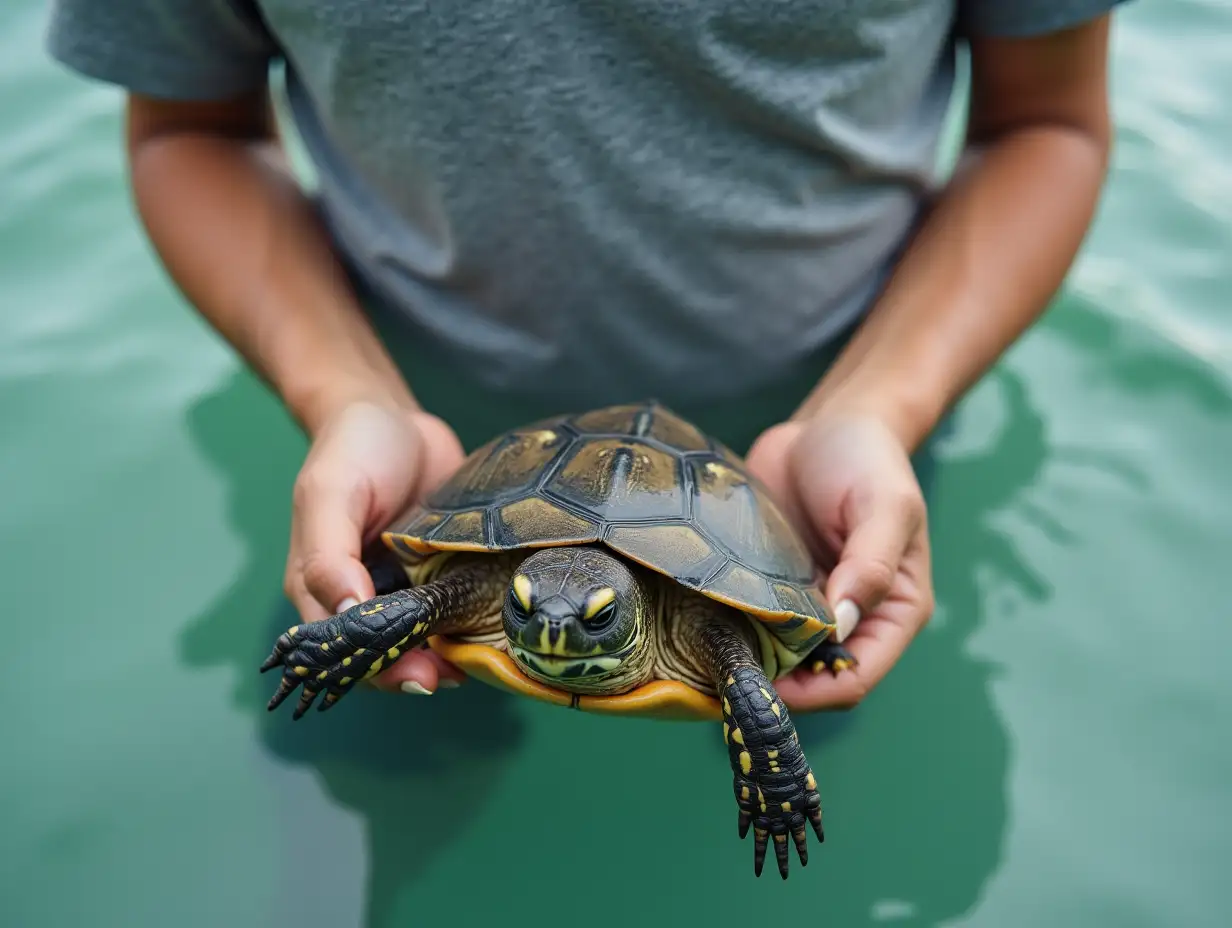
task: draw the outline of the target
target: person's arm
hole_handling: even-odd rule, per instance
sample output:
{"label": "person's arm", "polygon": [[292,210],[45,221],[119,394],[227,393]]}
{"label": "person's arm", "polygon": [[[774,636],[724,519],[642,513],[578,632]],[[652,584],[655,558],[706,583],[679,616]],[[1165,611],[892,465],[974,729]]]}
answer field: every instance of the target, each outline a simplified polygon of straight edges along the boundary
{"label": "person's arm", "polygon": [[[1110,135],[1106,81],[1108,16],[1076,27],[1031,38],[972,38],[973,78],[967,152],[961,169],[934,203],[873,310],[835,364],[789,422],[768,429],[749,452],[749,466],[795,511],[829,568],[825,590],[856,665],[835,676],[799,672],[775,685],[792,710],[855,706],[880,683],[931,616],[934,608],[927,508],[909,458],[945,412],[1042,313],[1070,267],[1091,220],[1109,161]],[[1023,16],[1030,6],[990,2],[978,8],[984,18]]]}
{"label": "person's arm", "polygon": [[1078,27],[1033,38],[976,38],[971,39],[972,85],[967,146],[962,165],[918,231],[877,304],[842,355],[796,414],[801,421],[823,412],[869,413],[889,423],[908,450],[914,450],[946,411],[1044,311],[1070,267],[1092,219],[1109,159],[1111,139],[1106,80],[1109,14]]}
{"label": "person's arm", "polygon": [[362,400],[415,410],[415,399],[364,316],[311,205],[293,177],[277,136],[267,95],[263,90],[221,102],[167,101],[129,94],[127,108],[127,151],[134,199],[151,241],[172,277],[193,305],[276,391],[306,430],[313,435],[343,407]]}

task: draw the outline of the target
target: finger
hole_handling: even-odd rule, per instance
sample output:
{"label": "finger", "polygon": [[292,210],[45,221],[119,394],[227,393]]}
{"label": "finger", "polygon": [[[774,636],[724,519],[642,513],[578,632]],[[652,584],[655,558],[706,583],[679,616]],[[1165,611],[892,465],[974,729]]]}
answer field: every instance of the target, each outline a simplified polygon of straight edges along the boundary
{"label": "finger", "polygon": [[443,688],[451,688],[460,684],[466,679],[463,672],[433,652],[421,649],[417,649],[403,655],[371,681],[374,687],[385,692],[430,695]]}
{"label": "finger", "polygon": [[292,573],[297,574],[308,595],[332,614],[338,611],[337,605],[344,600],[364,601],[375,595],[372,579],[361,561],[364,524],[367,513],[367,498],[362,486],[307,473],[297,482],[293,520]]}
{"label": "finger", "polygon": [[843,545],[838,562],[830,573],[826,588],[827,599],[838,606],[849,599],[859,608],[860,614],[867,614],[883,601],[891,590],[904,556],[914,537],[921,531],[922,505],[912,493],[887,494],[872,502],[867,515],[856,522]]}
{"label": "finger", "polygon": [[289,558],[287,573],[284,583],[284,592],[295,608],[304,622],[316,622],[328,618],[332,613],[323,606],[309,594],[303,582],[302,573],[293,569],[294,555]]}

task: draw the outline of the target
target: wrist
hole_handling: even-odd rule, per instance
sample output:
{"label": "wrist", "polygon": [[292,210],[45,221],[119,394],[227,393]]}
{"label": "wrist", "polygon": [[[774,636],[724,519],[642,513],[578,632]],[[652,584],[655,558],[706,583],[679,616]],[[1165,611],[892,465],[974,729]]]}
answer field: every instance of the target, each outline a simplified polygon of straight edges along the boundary
{"label": "wrist", "polygon": [[320,383],[284,397],[287,406],[311,439],[315,439],[326,425],[348,408],[361,404],[371,405],[410,416],[422,410],[405,384],[389,384],[373,378],[357,377],[325,377]]}
{"label": "wrist", "polygon": [[936,425],[943,412],[943,404],[919,389],[912,390],[890,378],[879,378],[877,383],[864,384],[853,378],[843,384],[828,387],[824,382],[801,407],[796,418],[806,421],[819,422],[864,418],[878,421],[894,435],[909,454],[914,452]]}

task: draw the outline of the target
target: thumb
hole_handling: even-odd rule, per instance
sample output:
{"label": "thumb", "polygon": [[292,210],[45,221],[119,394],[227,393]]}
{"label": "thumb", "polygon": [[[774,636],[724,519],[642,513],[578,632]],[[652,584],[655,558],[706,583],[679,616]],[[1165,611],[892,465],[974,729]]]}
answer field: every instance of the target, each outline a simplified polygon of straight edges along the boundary
{"label": "thumb", "polygon": [[375,595],[372,579],[361,560],[361,554],[366,508],[365,494],[361,486],[322,484],[310,481],[307,489],[296,494],[295,519],[288,586],[301,589],[312,602],[295,605],[311,610],[314,603],[331,615],[342,610],[347,600],[364,601]]}
{"label": "thumb", "polygon": [[884,501],[873,506],[868,516],[856,525],[845,541],[837,564],[829,576],[826,589],[827,598],[844,619],[866,615],[883,601],[892,588],[904,555],[921,522],[914,506],[904,503],[894,504]]}

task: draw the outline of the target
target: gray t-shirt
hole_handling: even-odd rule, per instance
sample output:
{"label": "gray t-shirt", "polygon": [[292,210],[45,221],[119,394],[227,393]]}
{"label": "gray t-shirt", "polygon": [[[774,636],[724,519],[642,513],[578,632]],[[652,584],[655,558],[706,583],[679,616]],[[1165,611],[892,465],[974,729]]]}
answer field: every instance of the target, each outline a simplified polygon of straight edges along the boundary
{"label": "gray t-shirt", "polygon": [[393,315],[409,341],[444,367],[472,371],[488,389],[535,394],[575,391],[579,402],[654,395],[669,401],[738,395],[797,375],[867,310],[931,188],[940,133],[954,84],[956,42],[965,34],[1025,35],[1053,31],[1105,13],[1116,0],[533,0],[53,0],[49,39],[52,56],[85,75],[160,98],[215,99],[258,87],[274,61],[285,62],[290,110],[318,174],[321,212],[370,304]]}

